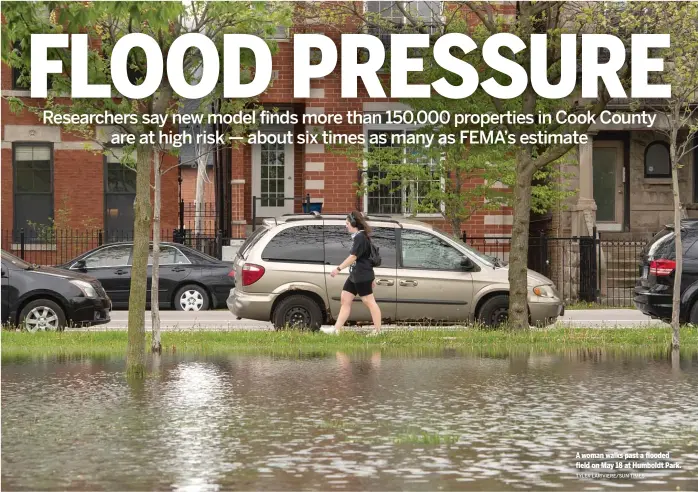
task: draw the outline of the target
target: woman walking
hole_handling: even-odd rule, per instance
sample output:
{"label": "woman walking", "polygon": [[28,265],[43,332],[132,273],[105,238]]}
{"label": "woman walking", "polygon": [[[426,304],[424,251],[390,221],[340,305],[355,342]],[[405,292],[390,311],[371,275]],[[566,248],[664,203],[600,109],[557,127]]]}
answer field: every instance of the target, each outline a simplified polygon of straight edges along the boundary
{"label": "woman walking", "polygon": [[360,212],[354,211],[347,217],[345,226],[352,237],[352,244],[349,256],[337,267],[330,273],[333,278],[340,272],[349,266],[349,277],[345,283],[341,295],[341,307],[332,333],[341,333],[344,324],[350,315],[354,298],[358,294],[365,306],[369,309],[374,326],[372,335],[380,334],[381,327],[381,313],[373,294],[373,289],[375,276],[370,258],[371,252],[370,234],[371,230]]}

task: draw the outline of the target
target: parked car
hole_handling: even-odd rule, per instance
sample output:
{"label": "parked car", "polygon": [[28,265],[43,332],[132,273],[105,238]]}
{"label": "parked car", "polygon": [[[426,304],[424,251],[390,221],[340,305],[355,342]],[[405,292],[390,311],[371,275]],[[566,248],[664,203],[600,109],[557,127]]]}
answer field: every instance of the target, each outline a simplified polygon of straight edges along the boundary
{"label": "parked car", "polygon": [[[667,225],[653,237],[643,250],[639,266],[639,277],[634,290],[634,305],[645,314],[668,322],[672,315],[672,303],[676,265],[676,256],[675,229],[673,225]],[[681,220],[683,261],[681,284],[680,321],[698,324],[698,220],[694,219]]]}
{"label": "parked car", "polygon": [[[197,311],[224,307],[227,296],[235,284],[233,267],[232,263],[219,260],[181,244],[161,242],[160,258],[159,299],[161,309],[175,309],[183,311]],[[87,252],[61,266],[61,268],[86,273],[98,279],[111,299],[115,308],[128,308],[130,289],[133,242],[121,242],[107,244]],[[148,263],[147,296],[146,304],[150,305],[150,294],[152,286],[152,253]]]}
{"label": "parked car", "polygon": [[[369,217],[369,223],[373,229],[372,239],[380,249],[382,264],[377,268],[374,294],[386,321],[466,322],[480,321],[489,325],[499,325],[507,319],[509,304],[508,267],[426,224],[416,221]],[[343,271],[333,279],[329,273],[349,255],[351,238],[344,228],[345,216],[293,215],[265,221],[263,226],[255,231],[240,248],[234,261],[237,283],[227,301],[230,311],[238,317],[272,322],[277,329],[290,325],[314,328],[335,319],[339,312],[341,290],[349,272]],[[528,298],[531,324],[549,325],[565,310],[551,279],[528,270],[529,289]],[[371,319],[368,309],[356,298],[350,321],[363,322]]]}
{"label": "parked car", "polygon": [[62,330],[68,325],[95,325],[110,322],[111,301],[97,279],[85,275],[44,266],[33,265],[3,250],[2,255],[1,289],[2,305],[2,323],[22,327],[29,331]]}

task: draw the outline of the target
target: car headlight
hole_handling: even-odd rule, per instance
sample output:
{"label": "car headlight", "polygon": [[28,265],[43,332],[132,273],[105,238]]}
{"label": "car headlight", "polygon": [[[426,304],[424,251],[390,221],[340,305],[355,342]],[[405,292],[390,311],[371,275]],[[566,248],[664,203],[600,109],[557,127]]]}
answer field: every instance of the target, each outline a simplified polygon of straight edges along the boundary
{"label": "car headlight", "polygon": [[541,285],[533,288],[533,292],[536,296],[540,297],[549,298],[553,298],[557,297],[556,293],[553,287],[549,285]]}
{"label": "car headlight", "polygon": [[69,282],[79,288],[86,297],[91,298],[96,298],[97,294],[95,289],[90,283],[80,280],[72,280]]}

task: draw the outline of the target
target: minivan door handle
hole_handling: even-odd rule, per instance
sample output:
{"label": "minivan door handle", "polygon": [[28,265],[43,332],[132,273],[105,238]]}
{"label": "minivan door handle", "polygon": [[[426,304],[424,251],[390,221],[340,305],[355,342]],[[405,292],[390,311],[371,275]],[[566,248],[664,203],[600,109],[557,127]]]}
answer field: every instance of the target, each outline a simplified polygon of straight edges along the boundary
{"label": "minivan door handle", "polygon": [[119,275],[123,275],[128,273],[128,271],[127,270],[119,269],[115,271],[114,270],[114,274]]}
{"label": "minivan door handle", "polygon": [[173,270],[171,271],[176,272],[182,272],[186,271],[186,269],[182,267],[175,267],[171,269]]}
{"label": "minivan door handle", "polygon": [[417,281],[411,280],[401,280],[399,283],[400,286],[413,287],[418,285]]}
{"label": "minivan door handle", "polygon": [[380,279],[376,281],[377,286],[378,285],[392,286],[394,285],[394,281],[389,279]]}

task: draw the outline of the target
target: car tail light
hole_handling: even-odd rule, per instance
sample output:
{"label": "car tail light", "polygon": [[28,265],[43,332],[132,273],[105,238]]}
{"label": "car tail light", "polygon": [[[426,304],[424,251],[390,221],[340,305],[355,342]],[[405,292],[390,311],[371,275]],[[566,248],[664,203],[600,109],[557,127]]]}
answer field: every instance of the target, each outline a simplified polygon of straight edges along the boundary
{"label": "car tail light", "polygon": [[229,277],[234,278],[235,278],[235,270],[231,270],[228,274]]}
{"label": "car tail light", "polygon": [[252,284],[259,280],[263,276],[265,272],[264,267],[253,264],[247,263],[243,266],[242,273],[242,280],[243,286],[247,286]]}
{"label": "car tail light", "polygon": [[650,274],[657,276],[667,276],[671,275],[674,271],[676,267],[676,263],[674,260],[662,259],[650,261]]}

